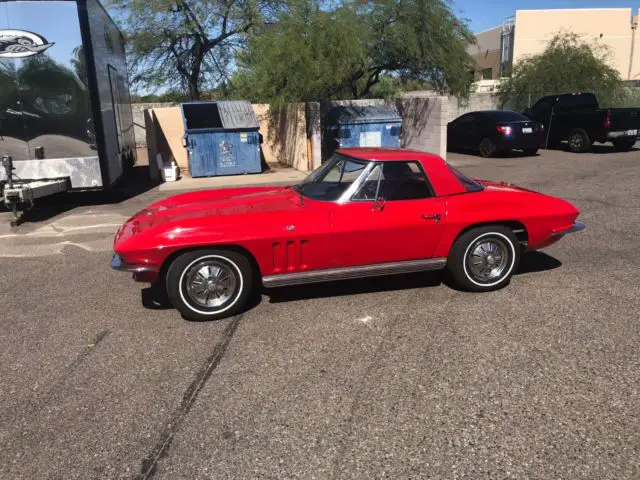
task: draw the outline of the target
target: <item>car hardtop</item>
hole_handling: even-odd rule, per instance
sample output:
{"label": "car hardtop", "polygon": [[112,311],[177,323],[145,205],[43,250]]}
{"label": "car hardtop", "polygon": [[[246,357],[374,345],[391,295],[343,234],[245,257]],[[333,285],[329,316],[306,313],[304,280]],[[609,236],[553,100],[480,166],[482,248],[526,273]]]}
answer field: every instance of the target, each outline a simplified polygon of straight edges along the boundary
{"label": "car hardtop", "polygon": [[338,149],[335,153],[345,156],[350,157],[357,160],[381,162],[392,161],[420,161],[424,163],[434,162],[435,163],[441,163],[445,161],[442,158],[436,155],[417,150],[400,148],[382,148],[361,147],[357,148],[346,148]]}
{"label": "car hardtop", "polygon": [[[358,161],[387,163],[402,162],[416,162],[420,163],[429,182],[431,187],[435,192],[435,196],[442,196],[453,195],[473,191],[481,191],[482,187],[473,180],[467,177],[449,164],[440,156],[422,151],[399,148],[382,148],[360,147],[358,148],[344,148],[336,150],[335,154]],[[469,187],[470,183],[474,185]]]}

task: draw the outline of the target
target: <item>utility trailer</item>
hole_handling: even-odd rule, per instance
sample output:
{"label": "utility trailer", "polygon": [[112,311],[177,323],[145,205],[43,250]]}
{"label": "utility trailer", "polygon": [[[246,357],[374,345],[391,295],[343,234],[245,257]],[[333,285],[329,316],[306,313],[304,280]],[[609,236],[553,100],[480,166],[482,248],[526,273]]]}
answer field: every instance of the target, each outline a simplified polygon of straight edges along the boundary
{"label": "utility trailer", "polygon": [[0,170],[0,199],[14,214],[13,225],[21,221],[23,211],[31,207],[36,199],[60,192],[108,190],[125,177],[135,162],[134,127],[127,76],[123,36],[98,0],[0,0],[0,156],[2,163]]}

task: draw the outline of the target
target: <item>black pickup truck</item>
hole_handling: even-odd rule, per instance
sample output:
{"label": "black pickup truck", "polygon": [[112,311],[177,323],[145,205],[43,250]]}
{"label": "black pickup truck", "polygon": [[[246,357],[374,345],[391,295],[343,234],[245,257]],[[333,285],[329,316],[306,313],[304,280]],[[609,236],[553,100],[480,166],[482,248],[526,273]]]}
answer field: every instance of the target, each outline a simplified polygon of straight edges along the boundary
{"label": "black pickup truck", "polygon": [[543,97],[530,108],[525,110],[524,114],[529,118],[542,124],[547,132],[543,143],[548,146],[556,145],[566,139],[572,152],[585,152],[589,150],[594,142],[612,142],[615,148],[622,151],[630,150],[638,140],[640,129],[640,108],[628,108],[600,109],[596,96],[592,93],[573,93]]}

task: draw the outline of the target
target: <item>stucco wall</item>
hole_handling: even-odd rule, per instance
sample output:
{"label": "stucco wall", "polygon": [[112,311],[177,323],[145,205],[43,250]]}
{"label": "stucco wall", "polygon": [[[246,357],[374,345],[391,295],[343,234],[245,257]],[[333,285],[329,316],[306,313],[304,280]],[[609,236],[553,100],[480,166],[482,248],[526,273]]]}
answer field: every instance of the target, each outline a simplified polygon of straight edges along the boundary
{"label": "stucco wall", "polygon": [[492,79],[496,79],[500,77],[501,55],[500,56],[502,27],[497,27],[475,34],[476,43],[468,46],[467,51],[474,59],[476,63],[476,79],[481,79],[481,74],[482,70],[492,68]]}
{"label": "stucco wall", "polygon": [[[290,166],[302,171],[309,171],[312,167],[307,139],[305,104],[290,105],[271,110],[268,105],[257,104],[253,106],[260,124],[260,130],[263,140],[261,151],[267,164],[277,164]],[[180,107],[169,104],[135,104],[133,109],[136,128],[136,143],[141,148],[147,147],[149,162],[151,164],[157,153],[161,153],[164,161],[175,160],[185,176],[188,172],[187,153],[181,142],[184,132]]]}
{"label": "stucco wall", "polygon": [[[359,105],[390,105],[397,108],[403,119],[402,146],[434,153],[446,158],[446,125],[453,117],[449,107],[450,99],[429,92],[426,96],[419,92],[415,95],[407,95],[401,98],[392,100],[373,99],[288,105],[272,109],[269,105],[261,104],[253,105],[258,118],[263,139],[261,150],[267,164],[287,165],[302,171],[312,171],[321,164],[321,120],[331,106],[352,104]],[[180,108],[171,104],[135,104],[133,109],[136,126],[136,141],[140,148],[146,148],[152,169],[156,154],[161,153],[164,161],[175,160],[185,175],[188,171],[186,150],[182,145],[183,128]],[[478,103],[471,103],[467,108],[473,108]],[[459,111],[456,100],[455,113]]]}
{"label": "stucco wall", "polygon": [[[609,48],[611,55],[609,61],[611,65],[619,71],[622,79],[628,79],[629,68],[631,56],[632,34],[632,8],[595,8],[589,9],[517,10],[516,15],[514,53],[513,59],[514,65],[524,56],[541,53],[551,38],[558,32],[575,32],[583,41],[596,45],[604,45]],[[640,78],[640,50],[636,31],[636,38],[631,79]]]}
{"label": "stucco wall", "polygon": [[291,166],[301,171],[308,171],[312,169],[307,141],[307,130],[305,110],[305,104],[292,104],[272,108],[266,104],[256,104],[252,106],[260,123],[260,132],[263,136],[262,152],[265,160],[268,164],[282,164]]}

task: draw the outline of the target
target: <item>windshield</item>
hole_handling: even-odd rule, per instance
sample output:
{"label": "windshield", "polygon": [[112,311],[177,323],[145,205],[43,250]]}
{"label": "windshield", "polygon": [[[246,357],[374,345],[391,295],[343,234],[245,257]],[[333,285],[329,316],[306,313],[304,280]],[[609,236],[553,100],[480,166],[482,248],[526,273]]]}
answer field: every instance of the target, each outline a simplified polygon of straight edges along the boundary
{"label": "windshield", "polygon": [[294,187],[296,191],[311,199],[325,201],[337,201],[342,195],[360,176],[371,162],[356,160],[335,153],[327,162],[313,172],[301,183]]}
{"label": "windshield", "polygon": [[458,180],[460,182],[467,192],[476,192],[484,190],[483,186],[474,180],[464,174],[449,164],[447,163],[448,167],[452,173]]}

